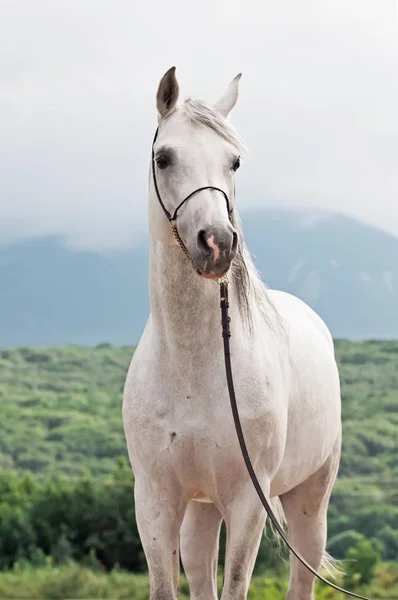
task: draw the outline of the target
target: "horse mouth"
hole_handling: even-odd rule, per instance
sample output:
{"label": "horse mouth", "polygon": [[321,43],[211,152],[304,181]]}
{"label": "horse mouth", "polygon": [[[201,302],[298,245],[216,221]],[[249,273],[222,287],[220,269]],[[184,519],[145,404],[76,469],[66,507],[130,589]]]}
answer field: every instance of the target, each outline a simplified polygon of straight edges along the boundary
{"label": "horse mouth", "polygon": [[196,268],[196,272],[201,278],[209,280],[216,280],[221,278],[225,276],[229,271],[229,265],[228,268],[220,270],[220,272],[211,271],[207,271],[207,272],[199,268]]}
{"label": "horse mouth", "polygon": [[214,280],[219,279],[221,276],[217,274],[211,273],[208,274],[204,273],[199,273],[200,276],[205,279]]}

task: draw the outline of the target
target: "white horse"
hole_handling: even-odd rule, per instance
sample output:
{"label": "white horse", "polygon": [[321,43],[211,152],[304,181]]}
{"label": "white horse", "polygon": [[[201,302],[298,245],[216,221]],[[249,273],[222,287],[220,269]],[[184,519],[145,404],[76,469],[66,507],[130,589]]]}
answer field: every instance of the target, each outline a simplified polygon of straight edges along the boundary
{"label": "white horse", "polygon": [[[162,77],[157,94],[159,132],[154,147],[154,165],[159,191],[167,210],[171,213],[188,194],[200,187],[213,186],[225,191],[234,216],[230,222],[224,195],[215,189],[206,189],[192,196],[178,211],[178,232],[190,255],[190,261],[178,246],[156,195],[152,179],[149,185],[150,252],[149,278],[151,313],[132,361],[126,381],[123,404],[123,418],[130,459],[135,476],[135,496],[137,524],[149,568],[151,600],[174,600],[178,595],[180,553],[193,600],[216,600],[216,576],[220,527],[224,519],[228,531],[222,600],[245,600],[266,517],[246,470],[233,425],[224,367],[217,282],[211,280],[230,272],[231,356],[237,399],[248,449],[264,492],[280,505],[287,522],[290,541],[316,570],[325,562],[326,512],[339,465],[341,441],[340,388],[331,335],[322,320],[302,301],[284,292],[266,290],[243,243],[234,197],[234,176],[245,146],[226,119],[237,100],[240,75],[235,78],[219,101],[213,107],[201,101],[187,100],[178,106],[178,85],[173,67]],[[288,600],[310,600],[314,598],[314,577],[292,556]]]}

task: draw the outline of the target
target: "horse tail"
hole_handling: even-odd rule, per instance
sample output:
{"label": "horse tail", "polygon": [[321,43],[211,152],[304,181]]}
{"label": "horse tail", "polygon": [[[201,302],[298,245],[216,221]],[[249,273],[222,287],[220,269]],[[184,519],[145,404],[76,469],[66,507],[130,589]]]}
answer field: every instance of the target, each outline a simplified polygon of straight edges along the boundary
{"label": "horse tail", "polygon": [[342,565],[342,561],[334,558],[329,554],[325,551],[322,560],[320,570],[327,574],[330,578],[335,579],[344,575],[344,571]]}

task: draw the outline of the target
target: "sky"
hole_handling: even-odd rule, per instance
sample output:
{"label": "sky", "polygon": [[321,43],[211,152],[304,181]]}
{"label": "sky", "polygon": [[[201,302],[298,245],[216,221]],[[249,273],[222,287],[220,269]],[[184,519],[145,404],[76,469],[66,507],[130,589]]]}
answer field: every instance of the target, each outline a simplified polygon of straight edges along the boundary
{"label": "sky", "polygon": [[28,238],[56,235],[69,247],[103,250],[131,247],[147,235],[147,184],[151,142],[157,122],[155,99],[158,82],[167,69],[175,64],[182,98],[189,96],[215,102],[236,74],[242,72],[239,102],[230,119],[249,146],[250,158],[245,160],[237,176],[237,203],[241,212],[253,208],[274,206],[343,212],[398,236],[398,35],[397,0],[202,0],[196,5],[187,1],[89,0],[0,0],[0,245]]}

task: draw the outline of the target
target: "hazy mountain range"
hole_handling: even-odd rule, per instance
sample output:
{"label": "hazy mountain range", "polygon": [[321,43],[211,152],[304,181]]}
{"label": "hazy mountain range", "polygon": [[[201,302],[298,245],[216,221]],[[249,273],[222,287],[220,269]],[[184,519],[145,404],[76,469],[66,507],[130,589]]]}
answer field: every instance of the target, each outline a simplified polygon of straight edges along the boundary
{"label": "hazy mountain range", "polygon": [[[269,286],[294,293],[309,303],[326,321],[335,337],[358,338],[398,338],[398,238],[344,216],[313,212],[273,209],[243,213],[243,225],[246,241],[264,280]],[[0,346],[30,345],[93,344],[108,342],[119,345],[137,342],[149,312],[147,286],[148,241],[128,251],[117,251],[106,254],[71,251],[54,238],[44,238],[0,248]]]}

